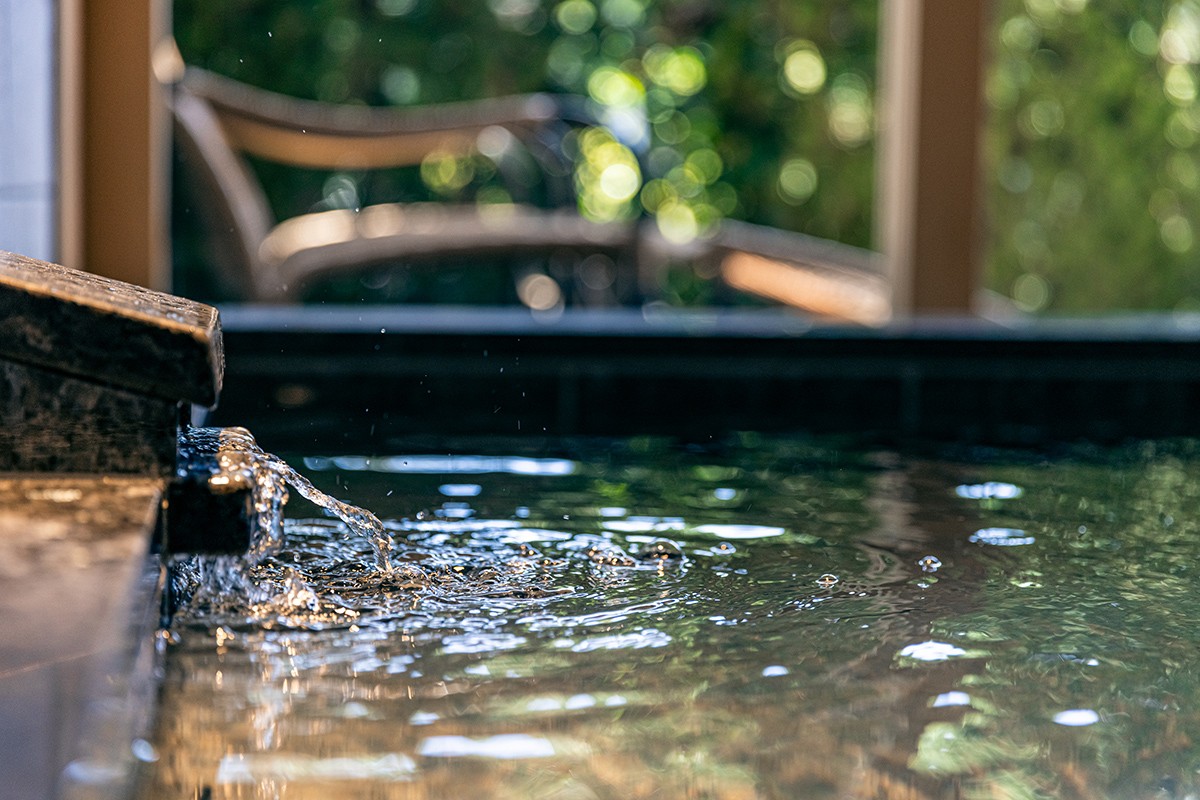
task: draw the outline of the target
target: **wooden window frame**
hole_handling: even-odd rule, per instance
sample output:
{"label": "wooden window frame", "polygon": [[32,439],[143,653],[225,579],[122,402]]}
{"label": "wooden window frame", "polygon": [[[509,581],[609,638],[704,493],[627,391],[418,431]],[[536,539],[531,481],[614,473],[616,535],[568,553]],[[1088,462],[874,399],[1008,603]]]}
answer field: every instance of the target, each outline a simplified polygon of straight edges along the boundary
{"label": "wooden window frame", "polygon": [[875,199],[877,248],[883,253],[893,293],[893,315],[970,313],[980,284],[983,207],[981,192],[982,82],[987,23],[992,3],[982,0],[881,0],[880,81],[881,89]]}
{"label": "wooden window frame", "polygon": [[58,0],[58,125],[59,179],[57,248],[59,262],[113,278],[158,289],[169,289],[170,276],[168,230],[169,208],[169,119],[153,69],[155,51],[170,34],[170,6],[167,0]]}

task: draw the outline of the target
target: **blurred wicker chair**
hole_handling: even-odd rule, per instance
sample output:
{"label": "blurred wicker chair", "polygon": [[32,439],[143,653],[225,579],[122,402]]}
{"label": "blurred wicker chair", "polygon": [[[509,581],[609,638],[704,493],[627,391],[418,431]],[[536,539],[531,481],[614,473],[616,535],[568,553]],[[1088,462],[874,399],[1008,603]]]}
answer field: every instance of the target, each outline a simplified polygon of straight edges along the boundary
{"label": "blurred wicker chair", "polygon": [[[876,254],[823,239],[728,220],[702,239],[683,245],[667,241],[645,221],[593,222],[577,213],[569,163],[560,145],[571,126],[596,124],[578,97],[538,94],[401,109],[367,108],[298,100],[190,67],[173,83],[171,97],[177,144],[202,199],[200,211],[213,231],[216,277],[242,301],[275,303],[298,302],[309,284],[326,277],[397,262],[574,251],[581,263],[590,255],[605,253],[618,268],[617,293],[608,292],[604,302],[641,303],[655,298],[662,267],[683,262],[704,263],[706,273],[720,277],[725,286],[820,316],[876,325],[890,318],[890,294]],[[526,204],[385,203],[356,210],[328,210],[275,221],[264,192],[245,156],[302,167],[325,169],[375,169],[418,164],[433,151],[470,152],[490,137],[489,152],[496,153],[510,146],[534,159],[555,207]]]}
{"label": "blurred wicker chair", "polygon": [[[342,106],[287,97],[191,67],[172,88],[171,99],[177,143],[209,228],[214,231],[216,277],[242,300],[273,303],[298,301],[306,287],[319,278],[399,261],[567,250],[613,252],[629,263],[637,240],[635,222],[597,223],[584,218],[575,210],[570,165],[561,154],[561,139],[568,126],[588,122],[576,98],[540,94],[404,109]],[[299,167],[335,170],[365,170],[415,165],[435,150],[464,154],[477,148],[481,140],[489,141],[490,150],[519,149],[536,164],[557,207],[543,208],[530,204],[390,203],[367,206],[359,210],[331,210],[304,214],[277,222],[245,155]]]}

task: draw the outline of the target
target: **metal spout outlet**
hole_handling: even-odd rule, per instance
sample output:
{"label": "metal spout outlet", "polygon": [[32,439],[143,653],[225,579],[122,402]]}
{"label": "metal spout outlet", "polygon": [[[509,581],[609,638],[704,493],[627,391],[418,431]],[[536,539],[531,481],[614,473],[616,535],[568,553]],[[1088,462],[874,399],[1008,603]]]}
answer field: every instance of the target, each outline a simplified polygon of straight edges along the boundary
{"label": "metal spout outlet", "polygon": [[219,428],[187,427],[179,435],[177,475],[168,488],[165,501],[163,552],[167,555],[241,555],[248,551],[257,534],[259,515],[256,509],[253,476],[244,470],[230,468],[230,464],[238,461],[236,452]]}

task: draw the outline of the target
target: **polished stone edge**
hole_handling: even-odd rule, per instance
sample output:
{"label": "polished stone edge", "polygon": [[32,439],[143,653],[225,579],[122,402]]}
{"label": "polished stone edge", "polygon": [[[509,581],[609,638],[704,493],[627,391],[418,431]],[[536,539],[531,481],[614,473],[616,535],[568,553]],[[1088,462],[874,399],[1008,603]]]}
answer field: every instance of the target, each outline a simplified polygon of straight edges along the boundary
{"label": "polished stone edge", "polygon": [[0,360],[0,472],[51,472],[135,474],[169,476],[175,470],[177,430],[181,410],[175,402],[102,385],[38,368]]}
{"label": "polished stone edge", "polygon": [[0,651],[0,773],[4,777],[0,795],[15,800],[43,800],[55,797],[106,800],[127,796],[139,747],[133,743],[147,732],[157,690],[153,637],[159,621],[162,569],[151,545],[159,519],[165,480],[139,476],[0,476],[0,637],[6,644]]}
{"label": "polished stone edge", "polygon": [[219,313],[211,306],[0,250],[0,359],[35,365],[169,400],[186,401],[208,407],[215,405],[221,389],[224,359]]}
{"label": "polished stone edge", "polygon": [[1002,345],[1065,342],[1194,342],[1200,340],[1200,313],[1152,312],[1073,317],[1021,316],[994,318],[975,316],[929,315],[898,319],[877,328],[823,320],[782,308],[678,308],[658,306],[567,309],[560,312],[537,312],[523,307],[329,304],[300,306],[227,303],[219,308],[224,332],[287,332],[295,334],[385,334],[393,338],[417,335],[504,336],[572,340],[604,338],[678,340],[744,340],[755,348],[754,340],[824,341],[875,344],[898,342],[992,342]]}
{"label": "polished stone edge", "polygon": [[157,555],[147,555],[135,586],[131,587],[126,626],[113,632],[122,638],[123,650],[97,671],[91,681],[76,742],[59,777],[58,800],[127,800],[132,797],[143,763],[158,757],[149,743],[153,733],[161,671],[162,653],[157,645],[165,580],[161,558]]}

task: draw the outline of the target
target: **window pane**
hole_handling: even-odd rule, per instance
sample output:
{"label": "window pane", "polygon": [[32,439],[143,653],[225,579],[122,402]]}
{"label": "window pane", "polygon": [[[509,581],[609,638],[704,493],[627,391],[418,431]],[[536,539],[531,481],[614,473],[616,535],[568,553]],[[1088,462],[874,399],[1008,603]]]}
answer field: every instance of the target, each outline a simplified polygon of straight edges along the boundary
{"label": "window pane", "polygon": [[[687,256],[686,244],[703,239],[724,218],[828,238],[864,248],[871,244],[876,81],[877,1],[771,3],[760,0],[697,2],[674,0],[481,0],[470,4],[433,0],[375,0],[363,3],[248,0],[235,8],[202,0],[178,0],[175,5],[176,37],[187,63],[293,97],[336,103],[403,108],[543,91],[583,98],[606,128],[576,131],[564,141],[570,163],[567,204],[589,221],[643,220],[679,253],[650,289],[654,299],[672,305],[764,302],[722,288],[710,263]],[[501,140],[465,153],[447,147],[402,170],[313,170],[254,160],[276,218],[396,202],[561,205],[564,200],[534,167],[500,163]],[[515,281],[511,262],[491,270],[457,262],[433,271],[406,264],[315,282],[305,298],[394,302],[508,303],[548,297],[544,274],[586,303],[622,264],[584,265],[585,256],[523,263]],[[203,295],[208,271],[191,197],[176,203],[178,287]]]}

